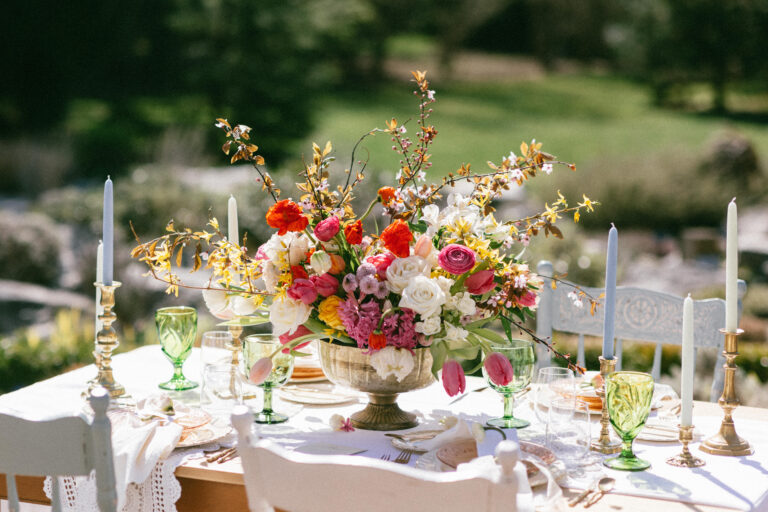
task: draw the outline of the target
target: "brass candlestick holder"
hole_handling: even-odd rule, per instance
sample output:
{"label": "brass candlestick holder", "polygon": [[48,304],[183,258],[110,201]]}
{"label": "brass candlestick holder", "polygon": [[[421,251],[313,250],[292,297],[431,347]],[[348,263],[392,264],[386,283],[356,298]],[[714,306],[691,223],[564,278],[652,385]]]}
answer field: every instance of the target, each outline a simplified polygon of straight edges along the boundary
{"label": "brass candlestick holder", "polygon": [[[235,379],[240,378],[240,359],[243,353],[241,336],[244,330],[243,325],[229,325],[228,329],[232,336],[232,342],[231,346],[232,354],[232,374],[230,386],[235,397]],[[255,385],[250,385],[246,374],[241,387],[241,399],[246,400],[258,398]]]}
{"label": "brass candlestick holder", "polygon": [[725,337],[724,354],[726,361],[723,367],[725,371],[723,392],[718,403],[724,411],[724,417],[719,432],[702,443],[699,448],[704,452],[716,455],[734,456],[751,455],[754,451],[748,442],[739,436],[736,432],[732,414],[733,410],[740,405],[736,396],[734,379],[736,370],[735,359],[738,355],[737,337],[744,332],[738,328],[736,332],[731,332],[721,329]]}
{"label": "brass candlestick holder", "polygon": [[87,395],[96,387],[104,387],[109,392],[110,398],[126,397],[125,388],[114,379],[113,372],[111,365],[112,359],[112,353],[119,345],[118,337],[112,325],[117,317],[113,310],[115,303],[115,290],[121,286],[120,282],[114,281],[109,285],[99,282],[93,284],[101,291],[100,305],[104,311],[98,317],[101,323],[101,330],[96,334],[94,356],[97,369],[97,376],[88,382]]}
{"label": "brass candlestick holder", "polygon": [[678,467],[686,467],[690,468],[695,467],[700,467],[706,465],[705,461],[692,455],[687,445],[692,441],[694,426],[685,426],[679,425],[679,438],[683,446],[682,452],[675,456],[669,458],[665,461],[671,465]]}
{"label": "brass candlestick holder", "polygon": [[616,358],[606,359],[601,356],[599,357],[600,365],[600,374],[602,378],[602,387],[596,389],[597,395],[601,398],[602,402],[601,430],[599,438],[592,443],[591,449],[604,454],[611,454],[621,452],[621,443],[616,439],[611,439],[610,432],[610,423],[606,397],[605,394],[605,383],[607,375],[615,371],[616,363]]}

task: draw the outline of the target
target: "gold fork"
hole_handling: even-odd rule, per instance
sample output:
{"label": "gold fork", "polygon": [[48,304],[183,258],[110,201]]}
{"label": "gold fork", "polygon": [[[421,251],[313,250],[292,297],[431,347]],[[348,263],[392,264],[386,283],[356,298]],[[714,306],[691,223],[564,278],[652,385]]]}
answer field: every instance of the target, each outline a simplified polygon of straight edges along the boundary
{"label": "gold fork", "polygon": [[402,464],[408,464],[413,453],[412,451],[408,450],[402,450],[394,460],[395,463]]}

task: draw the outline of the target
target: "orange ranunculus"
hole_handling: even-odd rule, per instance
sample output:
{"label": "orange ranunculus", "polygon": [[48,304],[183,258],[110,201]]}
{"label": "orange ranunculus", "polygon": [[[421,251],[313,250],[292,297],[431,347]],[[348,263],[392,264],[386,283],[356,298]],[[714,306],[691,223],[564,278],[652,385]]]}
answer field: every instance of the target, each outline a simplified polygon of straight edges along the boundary
{"label": "orange ranunculus", "polygon": [[378,350],[383,349],[386,345],[386,338],[384,334],[379,332],[373,332],[369,335],[368,342],[368,347],[373,350]]}
{"label": "orange ranunculus", "polygon": [[361,243],[363,236],[362,225],[362,221],[358,220],[345,226],[344,231],[345,236],[348,243],[352,245],[357,245]]}
{"label": "orange ranunculus", "polygon": [[395,188],[387,186],[379,189],[378,191],[378,195],[382,203],[387,207],[392,202],[395,196]]}
{"label": "orange ranunculus", "polygon": [[346,267],[346,263],[343,257],[337,254],[330,254],[332,264],[329,273],[337,275],[342,273]]}
{"label": "orange ranunculus", "polygon": [[290,268],[293,280],[302,279],[309,279],[308,273],[306,271],[301,265],[290,266]]}
{"label": "orange ranunculus", "polygon": [[299,232],[304,230],[308,224],[308,219],[302,212],[302,208],[297,204],[290,200],[282,200],[272,205],[266,215],[267,222],[270,227],[278,229],[278,235],[285,235],[288,231]]}
{"label": "orange ranunculus", "polygon": [[410,256],[410,249],[409,244],[413,239],[413,234],[411,233],[407,223],[401,219],[397,219],[382,232],[380,238],[386,248],[401,259]]}

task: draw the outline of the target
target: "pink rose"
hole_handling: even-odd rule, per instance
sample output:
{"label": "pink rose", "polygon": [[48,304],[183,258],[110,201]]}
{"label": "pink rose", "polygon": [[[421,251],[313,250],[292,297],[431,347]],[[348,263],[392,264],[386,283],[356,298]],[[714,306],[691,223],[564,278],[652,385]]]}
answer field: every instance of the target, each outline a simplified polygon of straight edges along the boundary
{"label": "pink rose", "polygon": [[494,277],[494,272],[490,270],[482,270],[467,277],[464,283],[469,293],[476,295],[481,295],[491,290],[495,287]]}
{"label": "pink rose", "polygon": [[378,277],[383,280],[386,280],[386,270],[396,258],[396,256],[390,252],[369,256],[366,260],[367,262],[373,264],[376,268]]}
{"label": "pink rose", "polygon": [[287,289],[287,295],[292,299],[303,302],[303,303],[308,305],[313,303],[316,299],[318,295],[318,292],[315,288],[314,284],[308,279],[303,279],[295,279],[292,285]]}
{"label": "pink rose", "polygon": [[448,395],[452,396],[465,391],[466,384],[464,370],[458,362],[454,360],[447,360],[444,364],[442,370],[442,380],[443,386]]}
{"label": "pink rose", "polygon": [[468,247],[456,244],[449,244],[438,254],[438,262],[441,267],[448,272],[455,275],[464,274],[474,267],[476,260],[475,253]]}
{"label": "pink rose", "polygon": [[514,370],[510,362],[505,356],[497,352],[495,352],[488,355],[485,359],[483,364],[488,375],[492,383],[498,386],[506,386],[513,380],[514,374]]}
{"label": "pink rose", "polygon": [[265,243],[258,248],[255,256],[255,260],[269,260],[269,258],[266,253],[265,250]]}
{"label": "pink rose", "polygon": [[[285,333],[279,336],[280,343],[284,345],[287,344],[296,338],[304,336],[313,333],[303,325],[300,325],[294,332],[293,334]],[[298,350],[304,347],[313,341],[311,340],[301,343],[294,348],[294,350]],[[284,353],[290,353],[290,349],[287,348],[282,351]]]}
{"label": "pink rose", "polygon": [[328,242],[340,231],[340,220],[335,214],[329,217],[318,223],[314,229],[314,233],[317,239],[323,242]]}
{"label": "pink rose", "polygon": [[536,306],[536,302],[537,296],[534,292],[528,291],[525,295],[517,299],[518,304],[524,307],[532,308]]}
{"label": "pink rose", "polygon": [[271,358],[266,357],[258,360],[251,368],[249,374],[249,380],[253,383],[258,385],[264,382],[270,375],[272,368],[272,362]]}
{"label": "pink rose", "polygon": [[335,294],[339,286],[339,280],[329,273],[325,273],[319,276],[315,275],[309,277],[316,290],[321,296],[326,297]]}
{"label": "pink rose", "polygon": [[434,248],[432,241],[430,237],[426,235],[421,235],[418,239],[414,247],[414,254],[421,257],[425,259],[429,257],[432,252]]}

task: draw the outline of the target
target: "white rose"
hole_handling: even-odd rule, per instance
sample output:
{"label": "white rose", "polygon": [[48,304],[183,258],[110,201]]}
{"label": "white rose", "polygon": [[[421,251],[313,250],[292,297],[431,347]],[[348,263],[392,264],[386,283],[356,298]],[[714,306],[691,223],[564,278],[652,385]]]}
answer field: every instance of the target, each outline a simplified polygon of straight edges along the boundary
{"label": "white rose", "polygon": [[437,283],[440,287],[447,297],[450,293],[450,289],[455,282],[454,280],[443,276],[438,276],[436,279]]}
{"label": "white rose", "polygon": [[464,292],[463,296],[460,299],[457,304],[457,308],[462,314],[467,315],[474,315],[476,311],[476,305],[474,300],[473,300],[468,292]]}
{"label": "white rose", "polygon": [[445,322],[446,333],[445,340],[449,342],[453,341],[460,342],[465,341],[468,334],[466,330],[460,327],[455,326],[449,322]]}
{"label": "white rose", "polygon": [[394,375],[398,382],[402,381],[406,377],[410,374],[414,367],[413,357],[409,350],[405,349],[396,348],[392,346],[387,346],[382,349],[375,352],[370,356],[370,364],[376,371],[380,378],[385,379],[390,375]]}
{"label": "white rose", "polygon": [[302,302],[285,297],[283,300],[276,300],[270,307],[269,319],[273,326],[273,334],[277,336],[284,334],[284,333],[293,334],[298,327],[306,322],[309,318],[312,308]]}
{"label": "white rose", "polygon": [[427,336],[431,335],[436,334],[440,331],[441,327],[441,321],[439,316],[432,316],[427,318],[420,322],[416,322],[414,326],[416,332],[422,333]]}
{"label": "white rose", "polygon": [[404,258],[396,258],[386,270],[387,284],[388,288],[393,292],[399,294],[408,286],[410,281],[417,276],[424,276],[428,275],[430,271],[429,264],[422,258],[418,256],[411,256]]}
{"label": "white rose", "polygon": [[445,302],[446,296],[436,281],[422,275],[413,278],[404,290],[398,307],[411,309],[417,313],[423,318],[439,315],[442,306]]}

